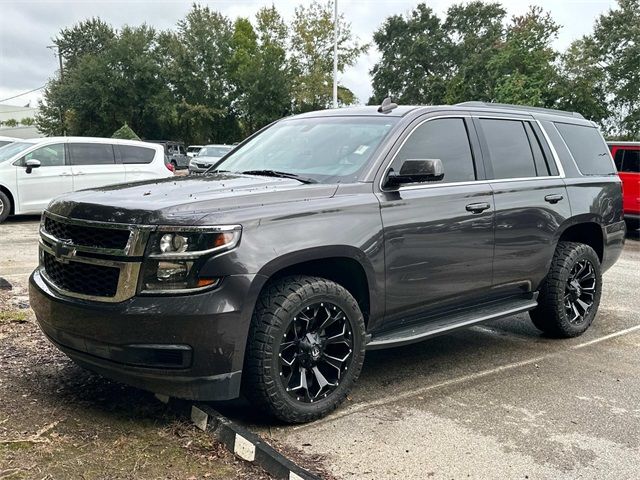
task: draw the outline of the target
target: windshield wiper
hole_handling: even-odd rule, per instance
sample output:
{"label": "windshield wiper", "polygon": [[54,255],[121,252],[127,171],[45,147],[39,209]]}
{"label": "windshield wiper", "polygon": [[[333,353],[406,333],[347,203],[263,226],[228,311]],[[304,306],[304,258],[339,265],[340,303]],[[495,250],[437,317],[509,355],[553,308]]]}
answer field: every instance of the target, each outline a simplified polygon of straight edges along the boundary
{"label": "windshield wiper", "polygon": [[295,179],[305,184],[318,183],[318,181],[312,178],[302,176],[292,173],[266,169],[264,170],[250,170],[241,172],[242,174],[253,175],[258,175],[274,177]]}

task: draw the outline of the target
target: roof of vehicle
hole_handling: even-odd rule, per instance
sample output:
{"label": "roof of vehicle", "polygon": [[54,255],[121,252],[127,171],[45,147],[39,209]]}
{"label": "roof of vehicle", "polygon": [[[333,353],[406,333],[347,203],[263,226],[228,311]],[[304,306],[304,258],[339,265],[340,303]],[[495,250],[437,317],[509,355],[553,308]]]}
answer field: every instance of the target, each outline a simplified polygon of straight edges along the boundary
{"label": "roof of vehicle", "polygon": [[9,141],[16,142],[21,140],[21,139],[13,137],[4,136],[0,136],[0,141]]}
{"label": "roof of vehicle", "polygon": [[593,124],[578,113],[546,108],[474,101],[455,104],[457,105],[399,105],[385,112],[379,112],[379,106],[367,106],[347,107],[317,111],[296,115],[295,118],[304,118],[334,116],[382,116],[401,117],[418,110],[425,112],[432,110],[439,110],[443,109],[467,111],[471,110],[476,111],[484,111],[493,113],[512,114],[517,113],[538,116],[562,117],[567,120],[578,123],[584,123]]}
{"label": "roof of vehicle", "polygon": [[640,146],[640,141],[607,141],[608,146],[609,145],[614,145],[619,146],[617,145],[626,146]]}
{"label": "roof of vehicle", "polygon": [[210,147],[219,147],[232,148],[233,146],[234,145],[220,144],[206,144],[208,145],[204,145],[203,148]]}
{"label": "roof of vehicle", "polygon": [[152,143],[163,144],[172,144],[183,145],[184,147],[184,142],[180,141],[166,140],[143,140],[143,141]]}

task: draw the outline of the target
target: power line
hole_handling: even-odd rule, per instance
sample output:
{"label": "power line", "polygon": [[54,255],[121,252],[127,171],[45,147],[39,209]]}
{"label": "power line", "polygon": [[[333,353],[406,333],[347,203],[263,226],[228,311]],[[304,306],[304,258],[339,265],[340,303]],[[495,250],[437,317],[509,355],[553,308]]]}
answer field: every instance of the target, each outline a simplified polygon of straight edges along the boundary
{"label": "power line", "polygon": [[27,91],[11,97],[3,98],[5,99],[0,99],[0,103],[9,100],[23,96],[28,94],[42,89],[46,87],[46,85],[43,85],[43,86]]}

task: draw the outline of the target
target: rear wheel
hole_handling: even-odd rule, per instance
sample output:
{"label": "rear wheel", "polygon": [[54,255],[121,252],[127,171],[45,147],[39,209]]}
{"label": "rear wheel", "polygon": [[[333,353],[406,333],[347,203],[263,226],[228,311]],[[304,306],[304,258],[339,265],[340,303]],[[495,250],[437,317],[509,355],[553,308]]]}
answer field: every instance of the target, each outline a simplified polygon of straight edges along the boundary
{"label": "rear wheel", "polygon": [[336,408],[346,397],[360,373],[364,358],[365,342],[365,330],[363,316],[353,296],[339,284],[322,278],[303,276],[287,277],[269,285],[261,295],[254,313],[247,348],[243,387],[245,395],[269,413],[286,422],[297,423],[306,422],[322,417]]}
{"label": "rear wheel", "polygon": [[7,219],[10,213],[11,209],[11,202],[8,196],[4,192],[0,191],[0,223]]}
{"label": "rear wheel", "polygon": [[557,246],[549,273],[541,285],[538,302],[538,307],[530,312],[530,316],[535,326],[542,331],[553,337],[564,338],[579,336],[589,328],[597,312],[601,295],[602,278],[599,258],[593,249],[585,244],[573,242],[560,242]]}

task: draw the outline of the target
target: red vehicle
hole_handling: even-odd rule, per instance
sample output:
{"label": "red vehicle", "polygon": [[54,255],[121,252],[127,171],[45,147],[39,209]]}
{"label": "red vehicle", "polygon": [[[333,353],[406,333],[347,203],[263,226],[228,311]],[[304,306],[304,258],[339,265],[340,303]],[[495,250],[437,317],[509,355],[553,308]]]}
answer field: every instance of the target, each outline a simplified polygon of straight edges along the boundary
{"label": "red vehicle", "polygon": [[619,175],[623,183],[623,200],[624,216],[630,229],[637,229],[640,225],[640,142],[608,142],[608,144],[615,162]]}

